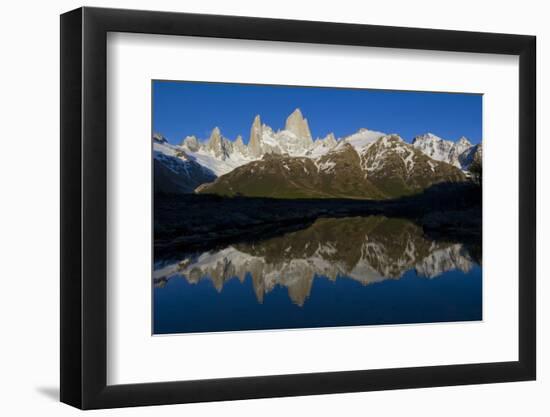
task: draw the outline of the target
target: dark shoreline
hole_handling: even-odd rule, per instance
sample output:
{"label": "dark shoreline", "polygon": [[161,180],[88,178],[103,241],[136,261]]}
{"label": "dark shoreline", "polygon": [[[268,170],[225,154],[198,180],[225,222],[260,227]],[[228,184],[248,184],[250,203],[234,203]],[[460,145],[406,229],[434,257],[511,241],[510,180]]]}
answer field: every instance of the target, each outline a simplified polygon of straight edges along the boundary
{"label": "dark shoreline", "polygon": [[155,259],[169,256],[174,253],[216,249],[229,244],[258,241],[308,227],[319,218],[326,217],[337,218],[376,215],[408,219],[422,227],[426,235],[438,240],[458,241],[478,247],[481,254],[481,236],[482,230],[481,213],[481,188],[469,183],[457,184],[439,184],[421,194],[393,200],[374,201],[370,200],[310,199],[285,200],[281,199],[236,197],[229,198],[212,195],[155,195],[154,206],[154,251]]}

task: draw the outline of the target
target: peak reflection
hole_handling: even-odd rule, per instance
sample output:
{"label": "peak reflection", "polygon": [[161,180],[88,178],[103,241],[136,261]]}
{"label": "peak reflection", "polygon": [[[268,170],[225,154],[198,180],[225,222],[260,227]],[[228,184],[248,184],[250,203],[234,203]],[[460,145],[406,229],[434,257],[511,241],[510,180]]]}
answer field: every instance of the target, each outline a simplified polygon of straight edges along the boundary
{"label": "peak reflection", "polygon": [[222,249],[186,256],[178,262],[167,264],[155,270],[153,277],[156,287],[162,287],[170,279],[180,277],[193,284],[208,279],[217,291],[221,292],[227,280],[237,279],[241,282],[251,278],[258,303],[262,303],[265,296],[277,286],[286,287],[289,297],[294,304],[302,307],[310,295],[315,277],[325,277],[333,281],[337,279],[351,279],[365,285],[389,279],[400,279],[407,271],[414,270],[418,276],[433,278],[447,271],[458,270],[468,273],[475,263],[463,244],[436,241],[424,235],[422,228],[407,220],[374,216],[345,218],[321,218],[305,229],[258,242],[235,244]]}

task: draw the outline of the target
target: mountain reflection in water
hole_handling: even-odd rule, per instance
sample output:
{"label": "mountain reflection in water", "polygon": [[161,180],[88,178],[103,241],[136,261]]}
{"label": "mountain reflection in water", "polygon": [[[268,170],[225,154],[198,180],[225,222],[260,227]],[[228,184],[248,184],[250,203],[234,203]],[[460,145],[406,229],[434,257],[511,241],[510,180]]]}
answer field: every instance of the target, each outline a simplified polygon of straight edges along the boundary
{"label": "mountain reflection in water", "polygon": [[269,293],[278,287],[285,288],[293,304],[302,307],[308,303],[315,279],[323,277],[332,281],[353,280],[365,286],[387,280],[398,280],[411,270],[416,276],[428,279],[439,277],[446,272],[456,270],[468,274],[477,263],[463,244],[432,240],[426,236],[420,227],[410,221],[380,216],[346,218],[321,218],[305,229],[258,242],[235,244],[222,249],[184,256],[176,262],[158,262],[153,275],[156,291],[162,291],[170,280],[182,278],[190,284],[197,284],[207,280],[220,294],[229,281],[238,280],[242,285],[250,277],[257,302],[261,304]]}

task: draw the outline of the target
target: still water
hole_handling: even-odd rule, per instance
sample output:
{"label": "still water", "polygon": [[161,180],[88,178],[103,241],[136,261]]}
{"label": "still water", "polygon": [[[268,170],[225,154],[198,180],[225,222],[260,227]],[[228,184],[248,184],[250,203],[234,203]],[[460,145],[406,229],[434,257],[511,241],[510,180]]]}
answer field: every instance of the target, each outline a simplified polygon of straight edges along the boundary
{"label": "still water", "polygon": [[378,216],[336,219],[320,219],[305,229],[257,242],[234,244],[220,249],[198,253],[182,253],[175,258],[156,261],[153,275],[154,293],[153,319],[155,334],[345,326],[482,320],[482,276],[480,247],[427,237],[419,226],[409,221]]}

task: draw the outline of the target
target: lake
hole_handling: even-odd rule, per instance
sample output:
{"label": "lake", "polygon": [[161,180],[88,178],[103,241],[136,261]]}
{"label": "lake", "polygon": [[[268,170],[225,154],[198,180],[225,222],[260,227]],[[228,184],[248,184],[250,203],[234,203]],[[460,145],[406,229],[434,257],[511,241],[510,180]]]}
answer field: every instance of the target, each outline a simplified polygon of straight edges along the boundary
{"label": "lake", "polygon": [[154,334],[161,334],[370,325],[469,321],[482,320],[482,284],[481,245],[425,236],[421,227],[408,220],[378,216],[341,218],[319,218],[307,228],[264,240],[229,245],[206,251],[172,254],[167,258],[155,260],[153,276],[153,312]]}

